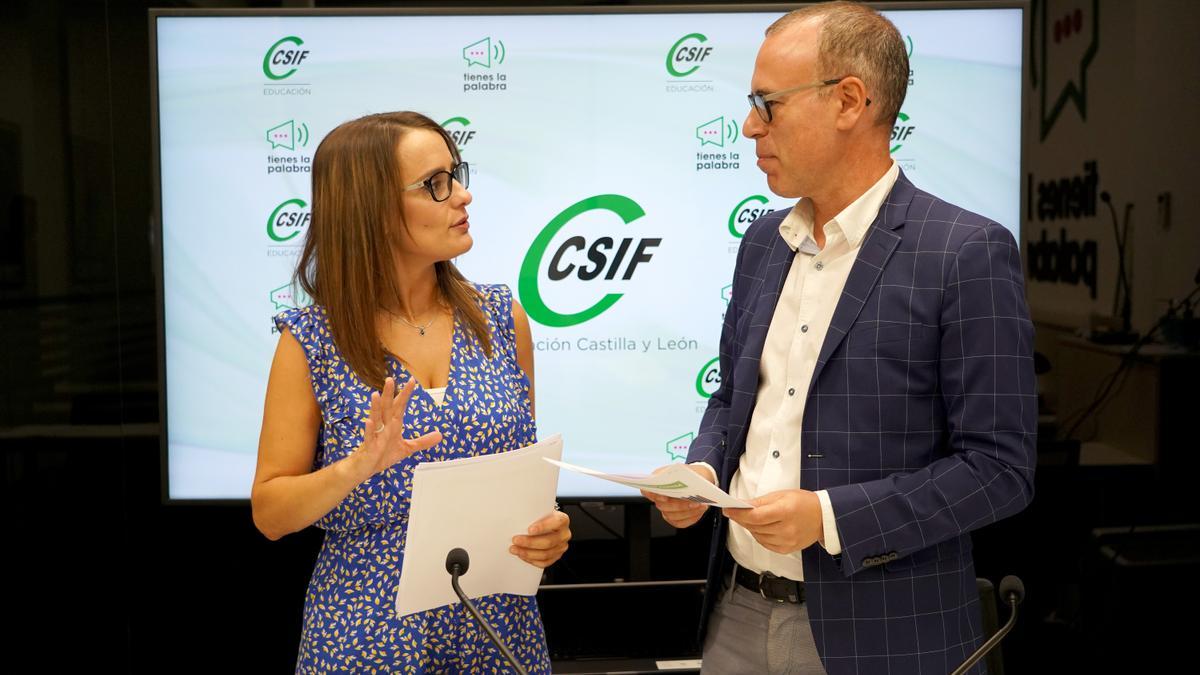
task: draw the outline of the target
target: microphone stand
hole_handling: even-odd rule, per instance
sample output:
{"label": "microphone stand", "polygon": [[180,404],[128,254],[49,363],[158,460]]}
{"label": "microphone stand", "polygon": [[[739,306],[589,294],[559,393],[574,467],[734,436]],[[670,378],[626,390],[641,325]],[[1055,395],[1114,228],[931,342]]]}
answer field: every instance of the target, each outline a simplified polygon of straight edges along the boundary
{"label": "microphone stand", "polygon": [[474,604],[466,595],[461,588],[459,582],[459,576],[466,573],[469,563],[469,557],[465,550],[458,547],[449,552],[446,561],[446,567],[451,576],[452,587],[456,594],[475,620],[484,630],[492,642],[496,645],[510,665],[521,675],[528,675],[527,671],[520,663],[488,622],[486,622]]}
{"label": "microphone stand", "polygon": [[1022,601],[1024,594],[1024,587],[1019,578],[1010,575],[1003,579],[1000,586],[1000,595],[1011,607],[1010,616],[1005,625],[1001,628],[962,664],[950,675],[963,675],[992,650],[1015,625],[1017,614],[1017,605]]}
{"label": "microphone stand", "polygon": [[1100,194],[1100,200],[1108,207],[1111,216],[1118,258],[1118,270],[1116,288],[1114,293],[1112,314],[1121,319],[1121,327],[1095,336],[1094,341],[1103,344],[1128,344],[1137,341],[1137,335],[1132,332],[1131,321],[1131,297],[1130,268],[1133,261],[1127,261],[1130,216],[1133,205],[1127,204],[1125,210],[1125,221],[1123,229],[1119,225],[1116,211],[1111,196],[1106,190]]}

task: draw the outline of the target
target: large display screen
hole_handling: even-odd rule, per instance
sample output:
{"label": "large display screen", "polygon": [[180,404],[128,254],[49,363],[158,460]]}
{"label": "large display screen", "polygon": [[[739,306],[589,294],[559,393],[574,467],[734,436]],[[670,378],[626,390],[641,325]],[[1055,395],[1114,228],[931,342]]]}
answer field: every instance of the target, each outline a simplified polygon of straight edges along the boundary
{"label": "large display screen", "polygon": [[[489,14],[316,11],[227,12],[171,11],[151,15],[161,232],[165,493],[168,500],[242,500],[250,495],[268,370],[278,338],[272,315],[307,301],[290,283],[309,220],[310,168],[318,143],[337,124],[369,113],[398,110],[422,111],[450,131],[471,166],[473,249],[455,262],[471,280],[509,285],[532,319],[539,435],[562,432],[566,462],[622,473],[642,472],[683,458],[718,378],[718,340],[740,237],[754,217],[792,204],[769,193],[751,141],[741,135],[754,59],[765,28],[785,11],[664,10]],[[886,10],[909,46],[911,69],[907,98],[893,132],[891,154],[915,185],[1017,230],[1021,194],[1023,9],[973,4],[964,8]],[[594,479],[563,473],[560,496],[601,498],[632,494]]]}

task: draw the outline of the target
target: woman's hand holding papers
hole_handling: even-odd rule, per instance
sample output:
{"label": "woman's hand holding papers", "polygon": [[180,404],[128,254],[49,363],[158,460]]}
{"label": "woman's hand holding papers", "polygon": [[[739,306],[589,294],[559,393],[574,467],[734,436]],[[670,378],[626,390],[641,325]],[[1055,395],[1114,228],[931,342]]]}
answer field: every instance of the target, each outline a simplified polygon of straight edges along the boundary
{"label": "woman's hand holding papers", "polygon": [[567,549],[571,536],[569,516],[561,511],[556,511],[533,523],[527,530],[527,534],[514,536],[509,552],[535,567],[546,568],[558,560]]}

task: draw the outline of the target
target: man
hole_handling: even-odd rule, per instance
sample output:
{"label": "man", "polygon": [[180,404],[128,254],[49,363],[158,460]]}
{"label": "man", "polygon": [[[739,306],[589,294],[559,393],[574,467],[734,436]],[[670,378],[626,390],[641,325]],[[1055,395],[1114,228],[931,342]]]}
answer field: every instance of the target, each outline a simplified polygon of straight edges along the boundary
{"label": "man", "polygon": [[[687,460],[694,470],[754,507],[724,510],[716,520],[704,615],[707,629],[703,660],[704,672],[948,673],[983,641],[969,531],[1021,511],[1031,500],[1035,457],[1036,399],[1032,340],[1018,250],[1004,227],[917,190],[889,157],[889,135],[905,95],[909,64],[901,36],[890,22],[864,5],[840,2],[797,10],[770,26],[756,60],[744,136],[754,139],[760,168],[774,194],[800,199],[794,208],[765,215],[749,227],[740,248],[721,340],[722,387],[711,399]],[[686,528],[701,519],[706,506],[648,494],[671,524]]]}

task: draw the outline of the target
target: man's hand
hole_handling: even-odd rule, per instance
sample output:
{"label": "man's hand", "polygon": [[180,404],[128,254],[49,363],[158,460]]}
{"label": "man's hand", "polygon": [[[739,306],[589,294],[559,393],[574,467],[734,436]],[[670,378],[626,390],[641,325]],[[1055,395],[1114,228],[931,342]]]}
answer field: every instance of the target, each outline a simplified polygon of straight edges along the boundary
{"label": "man's hand", "polygon": [[816,493],[804,490],[794,489],[773,492],[748,501],[754,507],[750,509],[723,508],[724,515],[748,530],[763,547],[774,552],[787,555],[806,548],[817,542],[824,543],[823,517],[819,499]]}
{"label": "man's hand", "polygon": [[[691,526],[701,519],[708,507],[707,505],[683,499],[668,497],[648,492],[643,490],[641,494],[654,503],[667,523],[677,528],[685,528]],[[687,467],[710,482],[716,485],[716,477],[706,467],[688,464]],[[654,473],[656,474],[668,468],[670,465],[658,468]]]}

